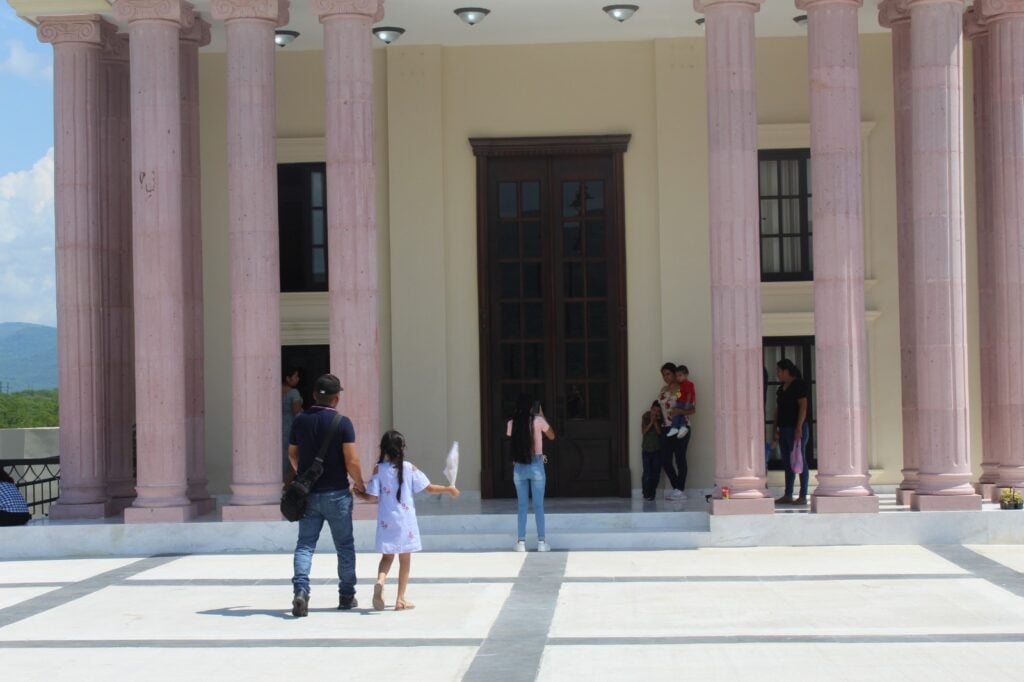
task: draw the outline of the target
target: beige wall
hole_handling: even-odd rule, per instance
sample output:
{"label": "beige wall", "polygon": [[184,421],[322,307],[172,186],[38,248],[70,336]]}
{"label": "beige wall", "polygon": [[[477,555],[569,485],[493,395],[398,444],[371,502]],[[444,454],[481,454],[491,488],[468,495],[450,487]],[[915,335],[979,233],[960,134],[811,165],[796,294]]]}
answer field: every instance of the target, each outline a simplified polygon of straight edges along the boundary
{"label": "beige wall", "polygon": [[[407,434],[410,458],[438,479],[449,441],[460,440],[463,459],[460,488],[479,490],[480,449],[475,187],[475,164],[469,137],[627,133],[633,135],[624,163],[627,237],[628,387],[630,462],[636,488],[640,477],[638,418],[660,385],[658,368],[665,359],[687,363],[698,386],[699,405],[690,452],[691,487],[710,487],[713,473],[710,281],[708,255],[704,46],[701,38],[629,43],[444,48],[394,45],[377,52],[378,215],[381,229],[382,317],[382,420]],[[897,484],[901,462],[891,59],[887,34],[862,36],[862,111],[865,167],[866,299],[871,369],[871,464],[876,484]],[[211,478],[215,491],[225,491],[230,479],[230,315],[228,289],[224,148],[223,55],[202,56],[208,437]],[[806,41],[780,38],[757,41],[759,138],[764,147],[809,146]],[[284,158],[314,154],[323,132],[322,64],[319,53],[279,53],[279,130]],[[764,285],[764,334],[805,334],[813,331],[813,292],[810,284]],[[283,336],[326,343],[325,303],[310,297],[285,298]],[[976,306],[970,305],[972,378],[977,376]],[[980,426],[974,413],[974,461],[980,460]],[[969,300],[976,301],[975,268],[970,266]],[[969,228],[968,259],[974,259],[973,227]],[[968,174],[968,205],[973,205],[972,176]]]}

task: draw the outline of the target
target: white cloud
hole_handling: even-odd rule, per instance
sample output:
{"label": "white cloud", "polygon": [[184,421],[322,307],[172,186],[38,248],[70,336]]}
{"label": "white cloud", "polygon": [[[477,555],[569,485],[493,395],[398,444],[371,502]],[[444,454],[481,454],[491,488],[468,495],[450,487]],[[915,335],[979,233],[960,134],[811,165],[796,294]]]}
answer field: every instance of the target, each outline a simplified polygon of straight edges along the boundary
{"label": "white cloud", "polygon": [[0,321],[18,321],[55,325],[54,196],[54,157],[52,147],[30,170],[13,172],[0,177]]}
{"label": "white cloud", "polygon": [[8,40],[5,45],[7,54],[0,61],[0,72],[22,77],[30,80],[47,81],[52,81],[53,75],[53,69],[51,61],[42,55],[28,50],[22,41]]}

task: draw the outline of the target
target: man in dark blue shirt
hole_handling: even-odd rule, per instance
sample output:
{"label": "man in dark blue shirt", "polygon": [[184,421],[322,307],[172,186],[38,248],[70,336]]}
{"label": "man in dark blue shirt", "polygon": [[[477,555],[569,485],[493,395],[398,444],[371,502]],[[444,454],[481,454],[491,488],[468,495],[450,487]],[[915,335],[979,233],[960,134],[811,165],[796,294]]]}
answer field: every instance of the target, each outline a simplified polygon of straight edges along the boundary
{"label": "man in dark blue shirt", "polygon": [[[339,583],[339,610],[350,610],[358,605],[355,595],[356,573],[352,518],[353,501],[348,476],[353,480],[351,488],[360,493],[365,491],[359,458],[356,450],[354,427],[348,417],[342,416],[324,456],[323,473],[310,491],[305,515],[299,522],[298,539],[294,555],[293,598],[293,616],[307,616],[310,589],[309,574],[313,556],[324,522],[328,523],[337,552]],[[337,407],[342,389],[337,376],[326,374],[318,378],[314,386],[315,405],[298,415],[292,424],[288,451],[290,463],[298,476],[311,466],[338,413]]]}

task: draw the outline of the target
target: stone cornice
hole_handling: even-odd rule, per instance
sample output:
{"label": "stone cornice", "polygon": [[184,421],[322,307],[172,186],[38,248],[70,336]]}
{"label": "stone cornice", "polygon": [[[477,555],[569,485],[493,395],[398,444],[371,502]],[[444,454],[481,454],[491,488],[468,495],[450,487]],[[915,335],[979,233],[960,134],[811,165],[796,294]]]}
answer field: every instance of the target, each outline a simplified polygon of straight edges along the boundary
{"label": "stone cornice", "polygon": [[737,6],[748,8],[755,12],[759,11],[761,5],[763,4],[764,0],[693,0],[694,9],[699,13],[706,13],[710,9],[715,9],[720,7]]}
{"label": "stone cornice", "polygon": [[313,13],[320,18],[321,22],[325,19],[332,16],[355,15],[368,17],[374,22],[380,21],[384,15],[384,0],[312,0],[311,7]]}
{"label": "stone cornice", "polygon": [[110,10],[110,3],[106,0],[7,0],[10,5],[20,17],[33,19],[37,17],[67,15],[78,15],[90,13],[102,13]]}
{"label": "stone cornice", "polygon": [[120,20],[129,22],[140,21],[169,21],[177,23],[181,26],[187,28],[191,27],[195,17],[193,6],[183,0],[114,0],[115,16]]}
{"label": "stone cornice", "polygon": [[976,0],[975,5],[981,15],[981,21],[993,21],[1008,15],[1024,15],[1024,0]]}
{"label": "stone cornice", "polygon": [[72,43],[84,43],[100,47],[103,42],[103,25],[108,23],[98,14],[74,15],[51,17],[40,17],[37,29],[37,35],[40,42],[53,44]]}
{"label": "stone cornice", "polygon": [[912,9],[912,8],[920,6],[933,5],[957,5],[963,8],[966,8],[967,0],[906,0],[907,7]]}
{"label": "stone cornice", "polygon": [[879,24],[886,28],[893,28],[894,25],[911,21],[909,11],[908,0],[883,0],[879,5],[878,16]]}
{"label": "stone cornice", "polygon": [[796,0],[795,4],[798,9],[806,11],[815,7],[820,6],[836,4],[854,6],[859,8],[863,6],[863,0]]}
{"label": "stone cornice", "polygon": [[980,14],[977,3],[966,11],[964,18],[964,35],[972,41],[987,37],[989,31],[989,27],[985,18]]}
{"label": "stone cornice", "polygon": [[179,34],[181,42],[195,43],[197,47],[202,47],[208,45],[211,41],[211,25],[207,22],[196,12],[192,26],[186,28],[182,28]]}
{"label": "stone cornice", "polygon": [[274,22],[278,25],[287,25],[289,18],[289,0],[213,0],[211,10],[212,18],[223,21],[229,21],[237,19],[262,19]]}
{"label": "stone cornice", "polygon": [[101,60],[112,62],[123,62],[127,64],[129,60],[129,40],[127,34],[119,33],[117,27],[109,22],[104,22],[101,28],[102,38],[102,47]]}

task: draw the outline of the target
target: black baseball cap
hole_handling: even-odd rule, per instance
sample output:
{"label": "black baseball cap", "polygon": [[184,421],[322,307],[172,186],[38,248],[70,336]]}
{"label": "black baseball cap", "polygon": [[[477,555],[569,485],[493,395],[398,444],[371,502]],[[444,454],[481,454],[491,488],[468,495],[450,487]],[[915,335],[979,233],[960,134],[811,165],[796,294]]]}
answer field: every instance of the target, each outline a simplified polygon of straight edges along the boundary
{"label": "black baseball cap", "polygon": [[323,374],[315,380],[314,391],[316,398],[328,398],[338,394],[343,390],[339,379],[335,376],[331,374]]}

